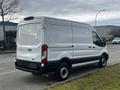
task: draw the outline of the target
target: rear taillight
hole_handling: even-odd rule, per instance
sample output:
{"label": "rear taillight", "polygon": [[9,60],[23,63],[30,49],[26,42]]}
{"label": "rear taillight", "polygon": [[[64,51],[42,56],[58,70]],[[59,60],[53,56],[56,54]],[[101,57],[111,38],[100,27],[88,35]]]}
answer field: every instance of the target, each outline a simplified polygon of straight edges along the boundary
{"label": "rear taillight", "polygon": [[47,44],[43,44],[42,47],[41,51],[42,49],[41,57],[41,62],[43,63],[47,62],[48,49],[48,48]]}

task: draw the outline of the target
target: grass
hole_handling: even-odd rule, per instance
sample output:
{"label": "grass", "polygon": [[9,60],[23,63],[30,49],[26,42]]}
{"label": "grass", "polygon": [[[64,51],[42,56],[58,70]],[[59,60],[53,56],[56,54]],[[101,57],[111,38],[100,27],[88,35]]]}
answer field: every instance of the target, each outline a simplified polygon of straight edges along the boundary
{"label": "grass", "polygon": [[82,77],[77,78],[72,80],[67,81],[61,84],[55,85],[57,86],[49,87],[48,90],[120,90],[120,64],[117,65],[114,65],[114,66],[103,69],[98,70],[94,73],[86,75]]}

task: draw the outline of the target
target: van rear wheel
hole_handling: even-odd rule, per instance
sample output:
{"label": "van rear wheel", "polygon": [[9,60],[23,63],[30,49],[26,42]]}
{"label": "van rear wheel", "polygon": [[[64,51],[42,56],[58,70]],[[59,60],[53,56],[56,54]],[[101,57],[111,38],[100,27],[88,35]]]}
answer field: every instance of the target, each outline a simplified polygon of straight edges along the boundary
{"label": "van rear wheel", "polygon": [[69,76],[69,74],[70,70],[68,69],[70,69],[68,64],[64,63],[60,64],[60,65],[56,72],[57,77],[57,81],[58,80],[62,81],[67,79]]}
{"label": "van rear wheel", "polygon": [[108,66],[107,65],[107,60],[106,55],[102,55],[99,61],[98,65],[100,68]]}

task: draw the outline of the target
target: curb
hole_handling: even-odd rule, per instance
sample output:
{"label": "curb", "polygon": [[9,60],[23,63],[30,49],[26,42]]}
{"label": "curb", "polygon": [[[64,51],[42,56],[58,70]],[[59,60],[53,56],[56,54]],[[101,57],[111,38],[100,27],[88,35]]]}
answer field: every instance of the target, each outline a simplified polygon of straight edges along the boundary
{"label": "curb", "polygon": [[4,52],[0,52],[0,54],[7,54],[12,53],[16,53],[16,51],[2,51]]}
{"label": "curb", "polygon": [[82,74],[68,79],[64,81],[58,82],[49,86],[48,86],[45,88],[43,89],[46,90],[51,87],[53,87],[60,84],[73,80],[77,78],[81,78],[85,76],[93,73],[101,69],[96,69],[91,71],[90,71]]}

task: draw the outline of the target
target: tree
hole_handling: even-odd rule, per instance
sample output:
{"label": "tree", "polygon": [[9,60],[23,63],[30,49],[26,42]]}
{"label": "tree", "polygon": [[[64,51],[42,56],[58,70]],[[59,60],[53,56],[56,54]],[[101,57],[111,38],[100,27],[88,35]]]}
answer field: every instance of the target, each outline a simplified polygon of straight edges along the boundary
{"label": "tree", "polygon": [[10,15],[12,15],[16,13],[17,12],[18,0],[0,0],[0,15],[2,18],[2,22],[3,22],[2,26],[3,26],[4,40],[4,45],[6,49],[7,45],[6,34],[5,29],[5,23],[4,25],[5,21],[5,16]]}

